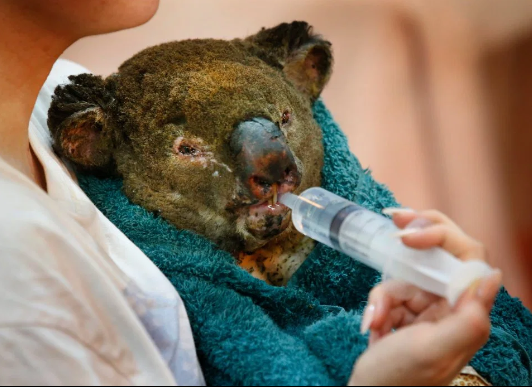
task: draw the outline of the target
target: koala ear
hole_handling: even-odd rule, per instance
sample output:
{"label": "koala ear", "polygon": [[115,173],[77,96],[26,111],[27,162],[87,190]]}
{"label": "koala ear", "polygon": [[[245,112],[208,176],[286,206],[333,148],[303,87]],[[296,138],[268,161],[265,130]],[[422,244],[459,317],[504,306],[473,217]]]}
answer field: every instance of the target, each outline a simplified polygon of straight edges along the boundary
{"label": "koala ear", "polygon": [[108,170],[112,168],[113,160],[113,142],[107,123],[107,111],[113,99],[106,89],[104,80],[100,77],[88,74],[68,77],[71,83],[63,85],[57,87],[52,98],[52,102],[48,114],[48,126],[52,135],[56,152],[65,157],[79,167],[89,170]]}
{"label": "koala ear", "polygon": [[270,29],[263,29],[257,34],[249,37],[245,40],[250,43],[256,55],[270,64],[282,68],[288,79],[300,90],[309,96],[313,101],[318,98],[331,76],[333,63],[331,43],[314,34],[312,27],[305,22],[284,23]]}

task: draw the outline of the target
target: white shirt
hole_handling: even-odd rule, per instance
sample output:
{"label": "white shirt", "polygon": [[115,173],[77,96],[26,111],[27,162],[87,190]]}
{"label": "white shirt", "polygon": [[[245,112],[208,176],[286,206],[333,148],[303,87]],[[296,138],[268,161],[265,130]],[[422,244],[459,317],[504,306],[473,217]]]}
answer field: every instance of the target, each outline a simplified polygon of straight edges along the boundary
{"label": "white shirt", "polygon": [[57,85],[68,82],[68,75],[90,72],[74,63],[60,60],[55,65],[37,100],[29,128],[31,146],[44,167],[47,183],[48,195],[23,175],[0,159],[0,384],[97,385],[204,385],[187,315],[182,301],[172,285],[152,262],[96,208],[75,182],[71,173],[53,152],[46,122],[52,93]]}

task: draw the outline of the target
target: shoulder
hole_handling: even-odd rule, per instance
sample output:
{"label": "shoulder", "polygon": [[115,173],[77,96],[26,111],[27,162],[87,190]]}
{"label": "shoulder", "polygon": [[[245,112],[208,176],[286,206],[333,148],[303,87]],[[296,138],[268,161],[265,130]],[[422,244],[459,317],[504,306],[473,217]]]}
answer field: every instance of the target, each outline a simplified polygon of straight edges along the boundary
{"label": "shoulder", "polygon": [[44,229],[57,229],[57,224],[55,221],[56,215],[52,208],[54,204],[52,200],[42,191],[28,179],[6,163],[0,160],[0,249],[11,246],[26,247],[28,243],[23,243],[32,237],[31,233]]}

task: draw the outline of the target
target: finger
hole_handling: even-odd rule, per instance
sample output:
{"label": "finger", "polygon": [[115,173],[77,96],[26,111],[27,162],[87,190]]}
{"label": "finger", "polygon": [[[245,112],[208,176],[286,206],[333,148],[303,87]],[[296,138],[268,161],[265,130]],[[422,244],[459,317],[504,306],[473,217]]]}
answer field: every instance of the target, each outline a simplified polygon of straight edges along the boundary
{"label": "finger", "polygon": [[441,320],[447,316],[452,312],[452,307],[446,299],[440,299],[439,301],[432,303],[429,307],[416,317],[414,323],[419,324],[417,323],[430,322],[436,322]]}
{"label": "finger", "polygon": [[460,308],[465,304],[472,301],[478,301],[484,306],[487,313],[490,313],[498,293],[502,285],[502,274],[500,270],[495,270],[492,274],[485,278],[476,281],[469,287],[468,291],[464,293],[457,303],[456,309]]}
{"label": "finger", "polygon": [[440,247],[458,258],[462,260],[469,260],[476,259],[485,261],[488,257],[484,246],[470,237],[466,234],[458,230],[443,224],[437,224],[426,228],[417,230],[413,229],[404,231],[399,234],[406,246],[418,249],[428,249],[436,247]]}
{"label": "finger", "polygon": [[392,332],[393,329],[398,329],[410,325],[415,321],[417,316],[404,306],[400,306],[391,310],[391,311],[386,321],[383,326],[379,331],[381,337],[385,336]]}
{"label": "finger", "polygon": [[414,314],[409,308],[402,306],[397,307],[391,310],[386,321],[382,327],[376,331],[379,335],[382,338],[389,334],[394,330],[400,329],[410,325],[426,322],[436,322],[448,316],[452,312],[452,308],[446,299],[440,299],[432,303],[419,315]]}
{"label": "finger", "polygon": [[[404,303],[413,299],[420,290],[413,286],[399,281],[387,281],[373,289],[369,295],[368,306],[365,313],[365,325],[373,330],[381,330],[388,319],[392,309],[403,304]],[[369,318],[367,313],[374,313],[371,317],[371,323],[368,323]]]}
{"label": "finger", "polygon": [[404,228],[410,223],[421,216],[419,213],[414,211],[415,210],[400,208],[387,208],[382,211],[383,214],[391,216],[396,226],[400,228]]}
{"label": "finger", "polygon": [[410,222],[405,226],[405,230],[414,230],[423,229],[436,224],[431,221],[423,217],[418,217]]}
{"label": "finger", "polygon": [[441,301],[445,302],[445,300],[440,297],[436,295],[422,290],[418,290],[413,298],[406,302],[405,306],[413,313],[417,315],[424,313],[427,309],[433,306],[434,304],[439,305]]}
{"label": "finger", "polygon": [[[400,306],[406,307],[412,315],[417,315],[421,313],[432,304],[442,299],[433,294],[423,291],[416,287],[400,281],[391,280],[383,283],[372,290],[369,297],[368,306],[365,313],[364,320],[365,324],[363,324],[367,329],[381,330],[388,319],[392,310]],[[367,316],[371,312],[371,317]]]}
{"label": "finger", "polygon": [[385,322],[389,320],[391,312],[401,306],[403,306],[414,316],[421,313],[432,304],[442,299],[437,296],[421,290],[414,286],[400,281],[388,281],[378,286],[370,293],[368,310],[372,313],[370,324],[366,318],[367,327],[375,330],[379,330],[383,329]]}
{"label": "finger", "polygon": [[388,318],[380,329],[371,330],[370,342],[374,344],[381,340],[393,332],[391,331],[406,327],[415,323],[428,322],[433,322],[438,321],[447,316],[452,310],[452,309],[446,300],[443,299],[438,302],[433,304],[419,316],[417,316],[411,312],[408,308],[401,306],[393,309],[389,314]]}
{"label": "finger", "polygon": [[493,274],[492,274],[486,278],[481,282],[477,291],[477,296],[479,300],[483,303],[487,311],[490,312],[495,302],[497,296],[502,286],[503,282],[503,276],[501,270],[495,270]]}
{"label": "finger", "polygon": [[408,226],[413,222],[417,220],[423,220],[429,224],[444,224],[457,230],[461,230],[457,224],[452,221],[449,217],[438,211],[434,210],[428,210],[417,212],[409,209],[399,208],[388,208],[381,211],[387,215],[391,215],[395,224],[402,229]]}
{"label": "finger", "polygon": [[[401,209],[389,209],[382,212],[393,215],[393,220],[398,227],[405,229],[399,235],[407,245],[413,244],[410,247],[421,249],[425,249],[438,246],[444,248],[449,247],[453,249],[452,253],[459,253],[465,249],[470,249],[474,252],[478,252],[478,255],[486,256],[486,252],[482,245],[467,235],[449,218],[440,212],[433,210],[424,211],[419,213]],[[450,238],[450,242],[456,241],[448,245],[445,240],[438,239],[434,240],[430,238],[437,238],[433,233],[437,230],[447,230]],[[428,237],[425,235],[426,229],[431,229],[428,233]],[[447,235],[439,235],[440,238]],[[415,235],[413,238],[409,235]],[[432,227],[440,225],[440,227]]]}

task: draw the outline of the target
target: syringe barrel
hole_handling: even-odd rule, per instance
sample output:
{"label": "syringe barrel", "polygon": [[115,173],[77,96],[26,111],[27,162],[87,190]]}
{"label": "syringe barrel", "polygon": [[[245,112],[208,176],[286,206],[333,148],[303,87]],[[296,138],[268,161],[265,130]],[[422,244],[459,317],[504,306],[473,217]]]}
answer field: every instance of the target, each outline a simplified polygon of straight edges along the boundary
{"label": "syringe barrel", "polygon": [[465,289],[475,280],[489,274],[492,270],[482,261],[463,262],[441,249],[419,250],[406,247],[400,239],[394,235],[399,230],[391,220],[381,215],[368,210],[321,188],[315,187],[305,191],[299,196],[289,194],[282,197],[281,202],[292,209],[292,220],[297,230],[311,238],[327,245],[379,271],[386,277],[403,280],[425,290],[448,299],[453,305]]}

